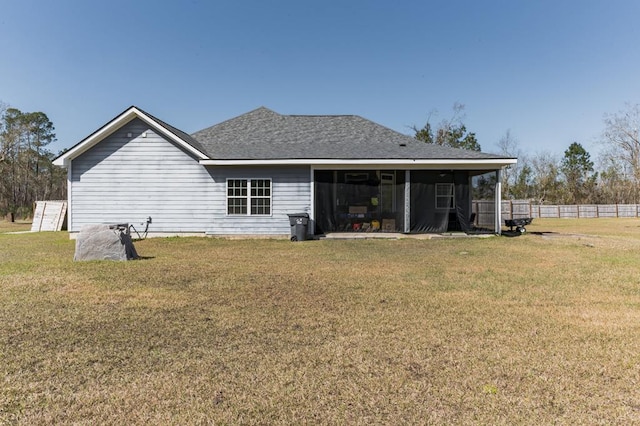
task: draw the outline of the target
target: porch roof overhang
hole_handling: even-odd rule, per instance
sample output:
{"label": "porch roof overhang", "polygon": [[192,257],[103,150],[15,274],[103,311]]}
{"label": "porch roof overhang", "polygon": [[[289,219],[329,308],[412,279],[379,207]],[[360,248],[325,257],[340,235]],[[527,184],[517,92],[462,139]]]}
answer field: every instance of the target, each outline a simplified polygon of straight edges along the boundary
{"label": "porch roof overhang", "polygon": [[440,170],[444,169],[459,170],[498,170],[517,163],[517,158],[486,158],[484,159],[264,159],[260,160],[254,159],[203,159],[198,162],[205,166],[272,166],[295,165],[307,165],[317,169],[338,169],[355,168],[359,169],[368,168],[395,169],[399,168],[408,169],[429,169]]}

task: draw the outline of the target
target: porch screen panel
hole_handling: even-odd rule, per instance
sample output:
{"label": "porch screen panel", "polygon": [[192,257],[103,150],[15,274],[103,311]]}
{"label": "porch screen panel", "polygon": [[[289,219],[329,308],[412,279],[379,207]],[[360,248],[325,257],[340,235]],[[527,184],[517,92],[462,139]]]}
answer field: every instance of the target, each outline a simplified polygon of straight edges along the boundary
{"label": "porch screen panel", "polygon": [[315,178],[315,210],[316,232],[323,234],[335,231],[337,226],[335,208],[336,200],[334,192],[335,192],[334,172],[327,170],[316,170],[314,174]]}
{"label": "porch screen panel", "polygon": [[[395,170],[395,178],[394,193],[395,191],[394,210],[393,215],[395,219],[395,227],[397,232],[404,232],[404,225],[405,203],[405,170]],[[385,213],[383,210],[383,216]]]}
{"label": "porch screen panel", "polygon": [[410,232],[415,233],[439,233],[446,232],[448,228],[450,209],[437,209],[436,202],[436,183],[453,183],[453,175],[448,175],[440,177],[437,172],[415,170],[411,172],[410,197]]}
{"label": "porch screen panel", "polygon": [[454,175],[455,199],[455,206],[456,218],[461,231],[468,233],[471,229],[470,220],[471,205],[470,204],[470,180],[468,172],[456,172]]}
{"label": "porch screen panel", "polygon": [[475,221],[471,224],[474,228],[474,232],[487,233],[495,233],[495,227],[496,207],[495,202],[497,177],[495,171],[489,172],[476,172],[472,179],[471,195],[472,201],[472,210],[475,215]]}
{"label": "porch screen panel", "polygon": [[[361,231],[366,232],[403,232],[404,226],[404,171],[388,170],[315,170],[315,209],[316,231],[320,233]],[[377,221],[376,229],[371,225]]]}

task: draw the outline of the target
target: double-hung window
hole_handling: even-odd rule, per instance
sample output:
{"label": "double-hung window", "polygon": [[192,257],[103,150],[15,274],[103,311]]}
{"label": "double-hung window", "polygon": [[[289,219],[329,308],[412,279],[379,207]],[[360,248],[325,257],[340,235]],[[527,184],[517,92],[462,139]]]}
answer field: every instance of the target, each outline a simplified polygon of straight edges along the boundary
{"label": "double-hung window", "polygon": [[271,179],[227,179],[227,215],[271,215],[271,188],[272,184]]}
{"label": "double-hung window", "polygon": [[450,183],[436,183],[436,209],[450,209],[455,208],[454,184]]}

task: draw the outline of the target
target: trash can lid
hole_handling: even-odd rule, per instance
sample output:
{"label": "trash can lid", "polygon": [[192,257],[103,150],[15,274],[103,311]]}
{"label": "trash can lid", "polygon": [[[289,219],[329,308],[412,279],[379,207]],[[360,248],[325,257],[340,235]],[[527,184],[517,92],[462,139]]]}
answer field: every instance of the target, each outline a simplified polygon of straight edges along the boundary
{"label": "trash can lid", "polygon": [[305,212],[301,212],[303,213],[296,213],[288,214],[289,217],[309,217],[309,214]]}

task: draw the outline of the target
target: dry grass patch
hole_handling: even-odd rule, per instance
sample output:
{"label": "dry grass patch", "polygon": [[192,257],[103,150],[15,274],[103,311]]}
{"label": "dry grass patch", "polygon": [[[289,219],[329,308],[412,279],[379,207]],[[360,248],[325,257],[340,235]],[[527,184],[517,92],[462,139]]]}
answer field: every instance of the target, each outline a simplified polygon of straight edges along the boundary
{"label": "dry grass patch", "polygon": [[[555,231],[557,239],[528,234],[519,238],[432,240],[321,241],[297,243],[273,240],[233,241],[199,238],[152,239],[136,243],[145,259],[132,262],[72,262],[74,243],[59,233],[0,235],[0,340],[0,423],[32,424],[71,423],[179,424],[208,423],[288,424],[293,423],[416,423],[640,423],[640,284],[636,246],[640,232],[626,234],[631,222],[607,223],[608,234],[581,223],[534,221],[529,231]],[[574,234],[594,235],[587,244]]]}
{"label": "dry grass patch", "polygon": [[29,231],[31,228],[32,223],[29,221],[21,221],[9,222],[4,220],[0,220],[0,233],[14,232],[18,232]]}

